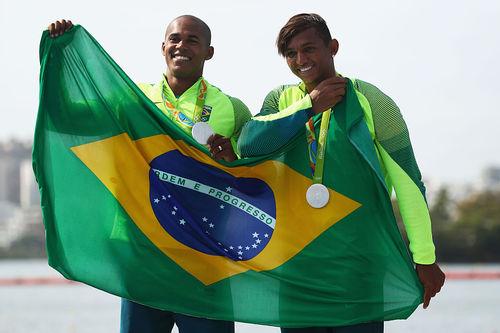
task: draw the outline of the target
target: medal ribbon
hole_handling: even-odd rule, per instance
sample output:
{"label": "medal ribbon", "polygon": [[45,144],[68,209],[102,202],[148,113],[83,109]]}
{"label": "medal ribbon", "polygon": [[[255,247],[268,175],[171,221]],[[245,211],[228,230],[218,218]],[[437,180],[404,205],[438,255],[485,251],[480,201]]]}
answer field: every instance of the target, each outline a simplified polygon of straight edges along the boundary
{"label": "medal ribbon", "polygon": [[[197,97],[193,114],[192,120],[181,111],[176,108],[172,103],[167,100],[164,92],[162,88],[162,99],[166,109],[171,119],[177,122],[184,128],[189,131],[195,123],[200,122],[202,119],[203,109],[206,97],[207,90],[207,86],[204,80],[205,79],[201,79],[200,84],[198,88]],[[208,117],[203,117],[204,121],[208,121]]]}
{"label": "medal ribbon", "polygon": [[316,139],[313,120],[312,116],[306,124],[306,136],[308,144],[309,158],[310,165],[313,178],[313,183],[322,183],[325,156],[326,146],[326,140],[328,132],[331,112],[333,112],[330,110],[323,112],[321,122],[319,134],[319,138],[317,141]]}

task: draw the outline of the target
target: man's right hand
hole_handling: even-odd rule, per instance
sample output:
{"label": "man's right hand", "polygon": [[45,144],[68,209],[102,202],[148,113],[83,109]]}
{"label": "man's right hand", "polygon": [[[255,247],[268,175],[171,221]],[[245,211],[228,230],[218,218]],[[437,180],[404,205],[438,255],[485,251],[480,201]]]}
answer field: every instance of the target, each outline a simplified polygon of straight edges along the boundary
{"label": "man's right hand", "polygon": [[48,27],[50,37],[54,38],[59,36],[63,34],[70,29],[73,25],[71,21],[69,20],[63,20],[65,19],[51,23]]}
{"label": "man's right hand", "polygon": [[309,93],[312,103],[312,109],[316,115],[317,114],[330,109],[339,102],[341,101],[345,94],[345,88],[347,79],[340,77],[332,77],[324,80],[320,83]]}

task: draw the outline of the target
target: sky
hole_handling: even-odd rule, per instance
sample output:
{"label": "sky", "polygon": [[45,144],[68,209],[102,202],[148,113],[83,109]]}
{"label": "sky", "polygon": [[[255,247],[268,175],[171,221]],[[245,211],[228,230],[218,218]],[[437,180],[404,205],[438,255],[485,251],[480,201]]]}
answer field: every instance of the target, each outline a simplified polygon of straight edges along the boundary
{"label": "sky", "polygon": [[314,12],[323,16],[341,47],[335,59],[336,70],[345,76],[370,82],[390,96],[399,105],[409,128],[415,154],[424,178],[435,183],[473,183],[479,181],[481,170],[488,166],[500,165],[500,107],[496,99],[500,75],[500,2],[494,0],[458,1],[405,0],[313,1],[274,0],[270,1],[172,1],[54,1],[0,0],[0,140],[32,139],[38,104],[38,80],[39,68],[38,49],[41,33],[54,20],[66,18],[85,27],[135,82],[158,82],[166,67],[160,49],[166,26],[173,18],[183,14],[191,14],[200,17],[211,27],[215,56],[205,64],[204,78],[228,94],[240,98],[249,106],[253,113],[257,113],[266,94],[280,84],[298,82],[276,51],[275,42],[278,31],[292,15],[303,12]]}

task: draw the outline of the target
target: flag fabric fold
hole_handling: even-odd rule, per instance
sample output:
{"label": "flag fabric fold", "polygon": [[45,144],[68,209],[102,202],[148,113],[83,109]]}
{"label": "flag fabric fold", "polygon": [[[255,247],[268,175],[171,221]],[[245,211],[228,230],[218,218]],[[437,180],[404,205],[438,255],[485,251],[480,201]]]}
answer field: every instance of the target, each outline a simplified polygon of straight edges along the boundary
{"label": "flag fabric fold", "polygon": [[287,327],[338,326],[371,321],[407,318],[421,302],[422,292],[407,250],[397,228],[387,191],[377,175],[376,164],[357,115],[363,114],[352,90],[336,110],[332,122],[338,129],[329,138],[324,181],[331,199],[323,209],[313,209],[306,203],[305,194],[311,183],[305,134],[297,135],[288,145],[272,155],[228,163],[214,161],[207,151],[162,114],[83,27],[77,26],[54,40],[44,31],[40,47],[40,100],[33,154],[34,171],[40,188],[49,264],[66,277],[149,306],[195,316]]}

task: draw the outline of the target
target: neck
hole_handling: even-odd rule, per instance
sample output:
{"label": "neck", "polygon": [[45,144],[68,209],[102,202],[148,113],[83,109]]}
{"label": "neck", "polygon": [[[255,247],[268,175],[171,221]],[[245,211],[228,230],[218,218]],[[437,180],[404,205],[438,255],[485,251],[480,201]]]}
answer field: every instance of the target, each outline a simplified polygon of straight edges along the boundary
{"label": "neck", "polygon": [[165,73],[165,77],[169,86],[175,95],[175,96],[179,96],[181,95],[192,86],[196,83],[199,78],[200,77],[192,78],[182,78],[176,77],[172,75],[168,71]]}
{"label": "neck", "polygon": [[312,90],[314,90],[317,85],[326,79],[333,77],[338,76],[336,72],[334,67],[332,67],[331,71],[320,77],[319,79],[313,82],[307,82],[309,83],[304,82],[305,84],[306,90],[309,94]]}
{"label": "neck", "polygon": [[316,86],[317,86],[319,82],[314,82],[312,83],[305,83],[305,87],[307,92],[309,93],[313,91]]}

